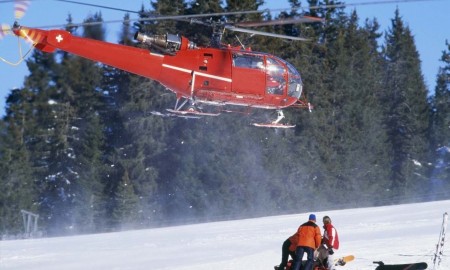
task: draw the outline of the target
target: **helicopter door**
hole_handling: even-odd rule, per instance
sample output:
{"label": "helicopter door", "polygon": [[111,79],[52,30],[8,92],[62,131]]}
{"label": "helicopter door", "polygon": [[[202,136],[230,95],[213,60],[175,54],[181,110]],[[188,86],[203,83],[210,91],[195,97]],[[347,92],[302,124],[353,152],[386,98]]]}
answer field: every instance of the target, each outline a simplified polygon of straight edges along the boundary
{"label": "helicopter door", "polygon": [[267,60],[266,92],[267,94],[280,96],[285,94],[287,83],[287,74],[285,66],[280,62],[273,58],[268,57]]}
{"label": "helicopter door", "polygon": [[265,83],[264,59],[264,55],[260,55],[251,53],[243,52],[233,52],[232,55],[233,64],[232,79],[232,91],[237,93],[244,94],[261,96],[264,95]]}

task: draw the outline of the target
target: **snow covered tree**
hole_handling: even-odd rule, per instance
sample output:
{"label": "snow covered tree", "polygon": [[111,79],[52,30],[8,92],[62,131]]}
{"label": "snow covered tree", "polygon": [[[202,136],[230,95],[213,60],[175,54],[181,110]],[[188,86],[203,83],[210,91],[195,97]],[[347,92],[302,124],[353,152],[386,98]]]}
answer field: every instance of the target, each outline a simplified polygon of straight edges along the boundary
{"label": "snow covered tree", "polygon": [[[43,219],[42,223],[47,229],[49,234],[84,232],[94,232],[95,224],[94,219],[95,213],[94,198],[99,189],[95,189],[100,179],[98,174],[101,169],[98,162],[100,157],[99,150],[102,140],[98,132],[102,132],[103,128],[98,120],[98,112],[101,107],[101,94],[98,90],[101,78],[100,69],[93,63],[68,54],[63,53],[59,58],[54,54],[44,54],[37,51],[27,63],[30,70],[30,76],[26,79],[25,88],[37,94],[32,103],[34,113],[32,117],[34,123],[32,132],[34,139],[26,141],[33,156],[32,161],[35,168],[36,187],[39,192],[39,213]],[[96,20],[102,20],[99,16]]]}

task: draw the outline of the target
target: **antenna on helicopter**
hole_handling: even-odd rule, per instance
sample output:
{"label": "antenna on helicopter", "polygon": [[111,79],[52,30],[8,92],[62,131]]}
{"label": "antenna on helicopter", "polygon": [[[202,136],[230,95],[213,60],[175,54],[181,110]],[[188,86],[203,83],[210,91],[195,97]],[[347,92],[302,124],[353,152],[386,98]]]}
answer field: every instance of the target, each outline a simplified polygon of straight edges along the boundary
{"label": "antenna on helicopter", "polygon": [[245,46],[241,41],[237,35],[235,35],[236,38],[239,43],[244,50],[245,48]]}

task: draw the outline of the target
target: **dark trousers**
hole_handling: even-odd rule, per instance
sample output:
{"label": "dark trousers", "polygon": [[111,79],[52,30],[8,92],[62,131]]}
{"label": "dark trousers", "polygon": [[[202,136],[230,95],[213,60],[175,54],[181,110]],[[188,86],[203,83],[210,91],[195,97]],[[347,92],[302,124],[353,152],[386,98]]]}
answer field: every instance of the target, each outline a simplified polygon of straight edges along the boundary
{"label": "dark trousers", "polygon": [[[311,270],[313,269],[314,259],[314,249],[309,247],[302,246],[298,246],[296,250],[295,257],[295,261],[294,265],[293,270]],[[307,255],[307,260],[303,268],[302,265],[302,259],[305,252]]]}
{"label": "dark trousers", "polygon": [[279,268],[280,270],[284,270],[284,269],[287,265],[289,257],[289,254],[294,260],[295,258],[295,253],[289,250],[291,243],[289,239],[288,239],[284,241],[282,247],[282,255],[281,262],[279,266]]}

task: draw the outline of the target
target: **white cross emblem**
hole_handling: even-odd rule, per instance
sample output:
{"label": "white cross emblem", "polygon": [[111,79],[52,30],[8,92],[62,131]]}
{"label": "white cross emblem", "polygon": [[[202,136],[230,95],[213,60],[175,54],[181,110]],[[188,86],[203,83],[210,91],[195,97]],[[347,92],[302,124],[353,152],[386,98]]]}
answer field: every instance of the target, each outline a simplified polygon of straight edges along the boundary
{"label": "white cross emblem", "polygon": [[60,42],[64,39],[63,38],[61,34],[60,33],[57,37],[56,35],[56,39],[58,43],[62,43]]}

